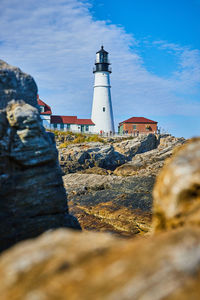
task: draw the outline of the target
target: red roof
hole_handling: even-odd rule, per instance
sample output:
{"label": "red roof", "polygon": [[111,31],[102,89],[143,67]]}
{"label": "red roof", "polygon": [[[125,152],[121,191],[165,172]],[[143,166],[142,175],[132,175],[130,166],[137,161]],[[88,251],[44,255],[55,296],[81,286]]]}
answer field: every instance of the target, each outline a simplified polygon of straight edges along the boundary
{"label": "red roof", "polygon": [[91,119],[77,119],[77,116],[64,116],[52,115],[51,118],[51,123],[54,124],[61,124],[61,123],[65,124],[69,124],[86,125],[95,125],[92,121]]}
{"label": "red roof", "polygon": [[64,116],[52,115],[51,118],[51,123],[56,124],[62,123],[65,124],[77,124],[77,116]]}
{"label": "red roof", "polygon": [[38,98],[40,97],[37,97],[37,101],[39,106],[43,106],[44,108],[44,112],[40,112],[40,114],[44,115],[49,114],[51,115],[52,114],[51,107],[49,106],[44,102],[40,99]]}
{"label": "red roof", "polygon": [[77,124],[80,125],[95,125],[92,121],[91,119],[77,119]]}
{"label": "red roof", "polygon": [[152,123],[157,124],[158,122],[142,117],[134,117],[130,118],[122,122],[120,122],[120,124],[125,123]]}

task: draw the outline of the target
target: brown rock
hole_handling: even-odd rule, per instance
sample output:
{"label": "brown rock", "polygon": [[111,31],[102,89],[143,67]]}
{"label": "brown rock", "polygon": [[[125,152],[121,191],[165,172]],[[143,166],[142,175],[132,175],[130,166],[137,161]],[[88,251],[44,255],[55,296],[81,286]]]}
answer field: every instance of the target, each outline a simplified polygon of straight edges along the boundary
{"label": "brown rock", "polygon": [[172,157],[168,160],[157,179],[153,194],[154,196],[154,229],[157,231],[183,226],[187,224],[200,226],[200,138],[197,138],[190,141],[178,149]]}
{"label": "brown rock", "polygon": [[151,210],[152,200],[152,190],[154,182],[154,178],[150,177],[143,177],[142,179],[136,176],[134,177],[124,177],[109,175],[85,174],[79,174],[69,174],[63,177],[65,187],[68,192],[68,199],[69,211],[78,218],[79,221],[83,230],[91,230],[109,232],[122,236],[127,237],[135,236],[137,234],[148,234],[151,228],[151,220],[152,214]]}
{"label": "brown rock", "polygon": [[105,234],[85,233],[76,233],[65,230],[61,230],[47,233],[35,240],[24,242],[4,253],[0,258],[0,273],[1,279],[0,292],[2,300],[41,299],[45,300],[54,299],[67,299],[80,300],[107,299],[134,300],[138,299],[159,300],[163,299],[178,300],[199,300],[200,288],[199,282],[200,278],[200,230],[193,228],[185,228],[173,232],[165,233],[150,239],[120,240]]}

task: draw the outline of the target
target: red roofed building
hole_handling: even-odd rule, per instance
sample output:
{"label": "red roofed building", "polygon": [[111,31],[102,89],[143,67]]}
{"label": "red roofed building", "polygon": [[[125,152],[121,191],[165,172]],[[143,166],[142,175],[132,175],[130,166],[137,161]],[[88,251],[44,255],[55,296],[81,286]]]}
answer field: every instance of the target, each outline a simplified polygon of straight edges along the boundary
{"label": "red roofed building", "polygon": [[119,123],[118,129],[118,133],[121,134],[131,134],[136,135],[140,133],[141,134],[157,133],[157,124],[158,122],[142,117],[133,117]]}
{"label": "red roofed building", "polygon": [[77,116],[66,116],[52,115],[51,107],[49,106],[38,97],[37,99],[40,109],[40,114],[44,127],[54,129],[77,132],[92,132],[95,124],[90,120],[92,119],[78,119]]}
{"label": "red roofed building", "polygon": [[40,114],[43,124],[46,128],[50,128],[51,118],[52,112],[50,106],[49,106],[39,98],[39,95],[37,95],[37,100],[39,107],[40,110]]}

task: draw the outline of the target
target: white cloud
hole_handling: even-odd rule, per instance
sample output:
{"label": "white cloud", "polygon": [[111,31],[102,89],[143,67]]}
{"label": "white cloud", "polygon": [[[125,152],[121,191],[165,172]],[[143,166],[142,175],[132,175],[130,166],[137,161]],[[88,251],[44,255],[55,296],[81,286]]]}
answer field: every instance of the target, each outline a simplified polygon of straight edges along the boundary
{"label": "white cloud", "polygon": [[133,35],[127,34],[123,28],[105,21],[97,21],[93,19],[88,8],[90,4],[86,1],[74,0],[43,0],[39,1],[31,0],[1,0],[0,7],[0,48],[1,58],[12,64],[17,65],[23,70],[33,75],[36,80],[42,98],[52,106],[54,113],[68,115],[77,114],[81,117],[89,117],[92,103],[93,83],[92,69],[96,52],[103,41],[105,48],[109,51],[113,69],[113,73],[111,79],[114,110],[117,122],[122,120],[126,116],[139,115],[149,117],[176,113],[184,115],[199,115],[200,111],[198,99],[200,86],[200,50],[194,50],[164,41],[157,41],[153,44],[164,51],[170,51],[176,56],[179,63],[178,67],[169,78],[164,78],[151,73],[146,69],[136,40]]}

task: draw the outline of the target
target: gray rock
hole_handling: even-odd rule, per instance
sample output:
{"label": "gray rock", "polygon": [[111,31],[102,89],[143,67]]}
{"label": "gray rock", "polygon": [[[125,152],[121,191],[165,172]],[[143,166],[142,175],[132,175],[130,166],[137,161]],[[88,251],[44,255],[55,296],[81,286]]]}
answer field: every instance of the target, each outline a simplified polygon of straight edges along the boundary
{"label": "gray rock", "polygon": [[[6,100],[8,104],[5,109],[0,110],[0,216],[0,234],[1,238],[0,251],[23,239],[34,237],[43,232],[49,229],[61,227],[67,227],[81,229],[78,221],[72,216],[68,212],[67,198],[62,179],[62,173],[58,161],[58,153],[52,135],[46,133],[41,121],[38,109],[24,101],[28,100],[25,96],[33,93],[33,80],[30,76],[23,73],[17,69],[10,67],[6,64],[8,72],[4,72],[5,68],[3,63],[3,73],[0,68],[0,74],[8,77],[0,81],[6,84],[4,94],[9,84],[10,89],[15,88],[15,95],[24,95],[24,99],[22,100],[12,100],[7,96]],[[37,88],[35,88],[35,93],[32,102],[36,99]],[[16,82],[13,78],[17,79],[19,74],[19,82]],[[3,94],[3,83],[1,86],[1,94]],[[2,106],[6,104],[4,97]]]}
{"label": "gray rock", "polygon": [[113,170],[121,164],[125,163],[126,159],[124,155],[119,153],[115,151],[112,145],[105,145],[94,143],[89,143],[87,144],[71,145],[66,148],[59,149],[59,155],[60,161],[65,173],[71,173],[90,168],[94,167],[98,167],[110,170]]}
{"label": "gray rock", "polygon": [[115,150],[122,154],[124,154],[129,160],[131,159],[137,154],[146,152],[156,148],[157,146],[158,141],[157,140],[156,135],[152,134],[148,134],[150,135],[135,137],[132,139],[120,142],[121,143],[116,143],[114,146]]}
{"label": "gray rock", "polygon": [[137,154],[133,157],[131,161],[118,167],[114,172],[115,175],[122,176],[131,176],[135,175],[144,176],[153,176],[151,175],[157,176],[159,172],[163,166],[165,162],[165,159],[170,157],[172,155],[174,147],[182,145],[185,141],[183,138],[177,138],[170,136],[168,136],[162,139],[160,144],[157,148],[150,151],[144,152],[146,153]]}
{"label": "gray rock", "polygon": [[33,106],[37,107],[37,86],[34,80],[31,76],[27,74],[22,72],[19,68],[11,66],[2,60],[0,60],[0,109],[2,109],[6,107],[9,101],[13,99],[18,100],[22,99],[27,103],[31,104]]}

